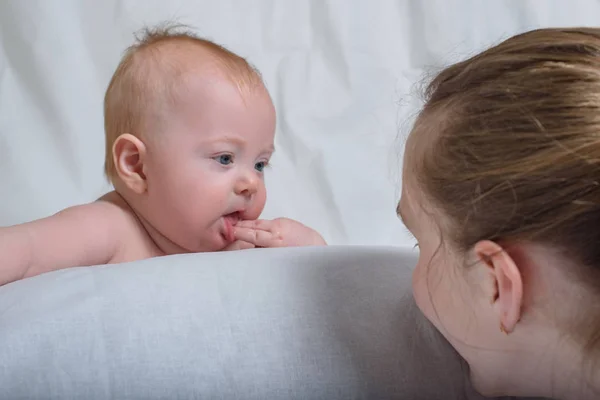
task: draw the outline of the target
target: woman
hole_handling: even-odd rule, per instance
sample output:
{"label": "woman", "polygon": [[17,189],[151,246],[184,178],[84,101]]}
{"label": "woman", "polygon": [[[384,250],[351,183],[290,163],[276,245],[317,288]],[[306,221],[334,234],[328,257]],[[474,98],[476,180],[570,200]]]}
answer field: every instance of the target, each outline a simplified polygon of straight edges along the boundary
{"label": "woman", "polygon": [[428,87],[426,102],[407,141],[403,168],[404,186],[398,212],[419,243],[420,256],[413,278],[414,295],[419,308],[469,364],[473,386],[484,395],[541,396],[562,399],[600,399],[600,156],[600,29],[575,28],[571,29],[541,29],[517,35],[469,59],[443,70]]}

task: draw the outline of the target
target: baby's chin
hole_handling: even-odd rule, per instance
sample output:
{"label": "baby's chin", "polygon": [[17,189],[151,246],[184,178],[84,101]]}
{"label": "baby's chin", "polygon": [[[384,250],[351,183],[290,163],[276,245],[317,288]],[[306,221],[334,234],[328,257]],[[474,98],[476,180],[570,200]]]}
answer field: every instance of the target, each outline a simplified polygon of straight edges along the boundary
{"label": "baby's chin", "polygon": [[188,241],[184,242],[181,237],[177,238],[180,240],[174,240],[170,238],[165,238],[171,242],[170,248],[165,248],[161,249],[167,254],[195,253],[214,252],[222,251],[230,245],[231,241],[229,241],[219,232],[210,232],[210,234],[205,235],[198,241],[194,242]]}
{"label": "baby's chin", "polygon": [[195,252],[216,252],[225,250],[232,242],[225,239],[225,238],[221,237],[220,239],[216,240],[213,242],[208,243],[204,242],[205,243],[200,244]]}
{"label": "baby's chin", "polygon": [[213,235],[202,243],[198,244],[202,248],[201,252],[215,252],[224,250],[236,240],[233,236],[232,237],[233,233],[228,234],[223,232],[220,230]]}
{"label": "baby's chin", "polygon": [[[233,243],[235,242],[234,231],[235,224],[239,221],[227,221],[222,217],[211,225],[201,230],[194,232],[187,227],[176,232],[171,232],[175,238],[169,238],[172,242],[177,244],[185,252],[189,253],[212,252],[216,252],[224,250]],[[194,236],[199,239],[195,240],[189,240]]]}

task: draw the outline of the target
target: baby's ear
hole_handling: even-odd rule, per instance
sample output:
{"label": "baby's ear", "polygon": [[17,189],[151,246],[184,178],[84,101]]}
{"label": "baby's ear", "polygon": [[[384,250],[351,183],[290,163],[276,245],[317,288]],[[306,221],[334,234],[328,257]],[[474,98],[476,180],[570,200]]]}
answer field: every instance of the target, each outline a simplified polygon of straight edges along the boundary
{"label": "baby's ear", "polygon": [[146,177],[143,171],[143,167],[146,156],[146,146],[140,139],[130,134],[126,133],[119,136],[115,141],[113,145],[113,158],[117,174],[127,187],[138,194],[144,193],[147,189],[147,184]]}

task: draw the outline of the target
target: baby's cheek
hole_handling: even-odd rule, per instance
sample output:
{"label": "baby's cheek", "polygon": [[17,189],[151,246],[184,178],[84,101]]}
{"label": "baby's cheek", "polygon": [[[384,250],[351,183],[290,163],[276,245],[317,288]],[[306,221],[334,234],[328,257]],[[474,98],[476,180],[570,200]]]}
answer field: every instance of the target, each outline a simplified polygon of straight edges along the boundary
{"label": "baby's cheek", "polygon": [[256,193],[251,205],[246,214],[247,219],[258,219],[263,210],[265,206],[266,202],[266,193],[263,188]]}

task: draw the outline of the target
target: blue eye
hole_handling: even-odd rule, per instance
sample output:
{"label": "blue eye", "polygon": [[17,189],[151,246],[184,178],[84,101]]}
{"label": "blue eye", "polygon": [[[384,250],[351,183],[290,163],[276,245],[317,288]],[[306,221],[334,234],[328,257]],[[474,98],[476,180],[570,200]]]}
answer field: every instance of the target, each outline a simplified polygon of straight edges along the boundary
{"label": "blue eye", "polygon": [[265,162],[259,162],[255,164],[255,169],[260,172],[263,172],[265,167],[266,167],[267,163]]}
{"label": "blue eye", "polygon": [[228,154],[223,154],[216,157],[215,158],[216,161],[223,165],[229,165],[233,160],[233,159],[232,155]]}

